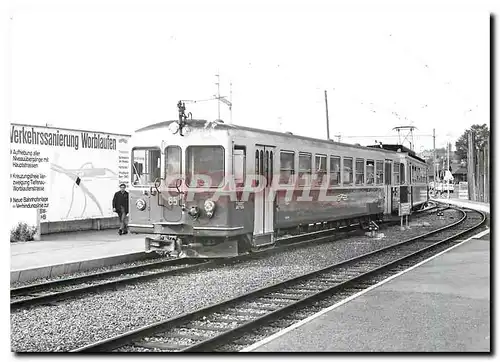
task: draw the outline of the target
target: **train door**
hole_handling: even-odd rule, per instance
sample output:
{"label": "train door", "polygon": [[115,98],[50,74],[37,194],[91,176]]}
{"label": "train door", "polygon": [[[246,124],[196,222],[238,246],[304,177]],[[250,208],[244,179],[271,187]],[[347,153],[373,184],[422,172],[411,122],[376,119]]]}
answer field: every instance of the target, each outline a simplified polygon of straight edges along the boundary
{"label": "train door", "polygon": [[389,215],[392,211],[392,181],[391,183],[392,177],[392,160],[387,160],[386,158],[385,163],[384,181],[385,195],[386,195],[385,200],[385,213]]}
{"label": "train door", "polygon": [[255,195],[254,214],[254,245],[259,246],[273,243],[274,223],[274,195],[271,190],[273,177],[274,160],[275,148],[271,146],[263,146],[257,145],[255,153],[255,174],[265,177],[260,181],[266,184],[258,184]]}
{"label": "train door", "polygon": [[410,198],[410,207],[413,208],[413,197],[411,197],[414,188],[413,186],[415,182],[415,177],[416,173],[414,170],[414,166],[412,163],[408,162],[407,167],[407,182],[409,190]]}

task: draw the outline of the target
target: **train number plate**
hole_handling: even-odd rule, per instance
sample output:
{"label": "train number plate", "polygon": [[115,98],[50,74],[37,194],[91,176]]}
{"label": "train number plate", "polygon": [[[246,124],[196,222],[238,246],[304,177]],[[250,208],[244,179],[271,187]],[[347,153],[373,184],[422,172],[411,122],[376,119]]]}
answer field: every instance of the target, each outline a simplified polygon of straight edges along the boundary
{"label": "train number plate", "polygon": [[167,204],[170,206],[176,206],[180,204],[180,201],[178,196],[169,196],[167,200]]}

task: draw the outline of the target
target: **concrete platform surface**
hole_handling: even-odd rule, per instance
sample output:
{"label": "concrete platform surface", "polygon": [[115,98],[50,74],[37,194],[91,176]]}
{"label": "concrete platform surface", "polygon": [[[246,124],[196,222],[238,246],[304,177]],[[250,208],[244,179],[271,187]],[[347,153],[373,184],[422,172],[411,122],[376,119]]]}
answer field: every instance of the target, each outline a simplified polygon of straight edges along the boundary
{"label": "concrete platform surface", "polygon": [[478,201],[465,200],[454,198],[446,199],[448,198],[432,198],[433,201],[445,203],[449,203],[449,204],[461,207],[465,207],[485,212],[490,213],[490,205],[489,203],[477,202]]}
{"label": "concrete platform surface", "polygon": [[80,261],[109,257],[119,255],[135,253],[144,251],[144,235],[134,234],[118,235],[116,230],[104,230],[100,231],[87,231],[56,234],[42,235],[42,240],[38,241],[10,243],[11,257],[11,271],[38,268],[46,266],[63,264]]}
{"label": "concrete platform surface", "polygon": [[270,338],[268,343],[248,348],[256,352],[313,352],[318,351],[341,352],[485,352],[491,351],[490,331],[490,233],[479,239],[473,239],[371,290],[364,294],[321,315],[274,339]]}

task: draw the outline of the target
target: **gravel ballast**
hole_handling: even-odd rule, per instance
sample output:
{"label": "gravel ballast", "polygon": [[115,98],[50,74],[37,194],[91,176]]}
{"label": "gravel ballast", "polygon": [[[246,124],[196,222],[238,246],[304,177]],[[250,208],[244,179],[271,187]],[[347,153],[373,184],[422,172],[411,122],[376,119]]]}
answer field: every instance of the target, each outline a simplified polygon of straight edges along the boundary
{"label": "gravel ballast", "polygon": [[402,233],[397,226],[382,230],[386,237],[379,239],[359,236],[324,244],[286,251],[227,267],[205,270],[187,275],[172,276],[151,280],[141,284],[133,284],[124,289],[93,294],[81,298],[68,300],[54,306],[40,306],[11,313],[11,338],[12,350],[16,352],[29,351],[35,352],[58,351],[67,351],[153,323],[157,322],[219,302],[253,290],[277,283],[404,240],[457,221],[460,214],[456,211],[448,210],[445,214],[445,219],[439,219],[434,215],[423,216],[417,221],[430,223],[429,227],[415,227]]}

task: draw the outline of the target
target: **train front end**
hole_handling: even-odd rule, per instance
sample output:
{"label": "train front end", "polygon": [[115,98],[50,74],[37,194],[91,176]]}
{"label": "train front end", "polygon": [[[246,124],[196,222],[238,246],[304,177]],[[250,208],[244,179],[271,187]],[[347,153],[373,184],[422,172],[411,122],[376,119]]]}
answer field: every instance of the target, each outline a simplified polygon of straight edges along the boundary
{"label": "train front end", "polygon": [[221,194],[225,184],[226,169],[231,163],[227,150],[231,149],[227,129],[204,121],[191,120],[185,123],[181,129],[177,121],[166,122],[139,130],[132,138],[131,164],[132,168],[131,174],[129,228],[131,232],[150,234],[145,239],[145,251],[176,256],[205,257],[225,257],[238,255],[238,239],[242,232],[241,220],[235,220],[233,214],[229,212],[228,198]]}

